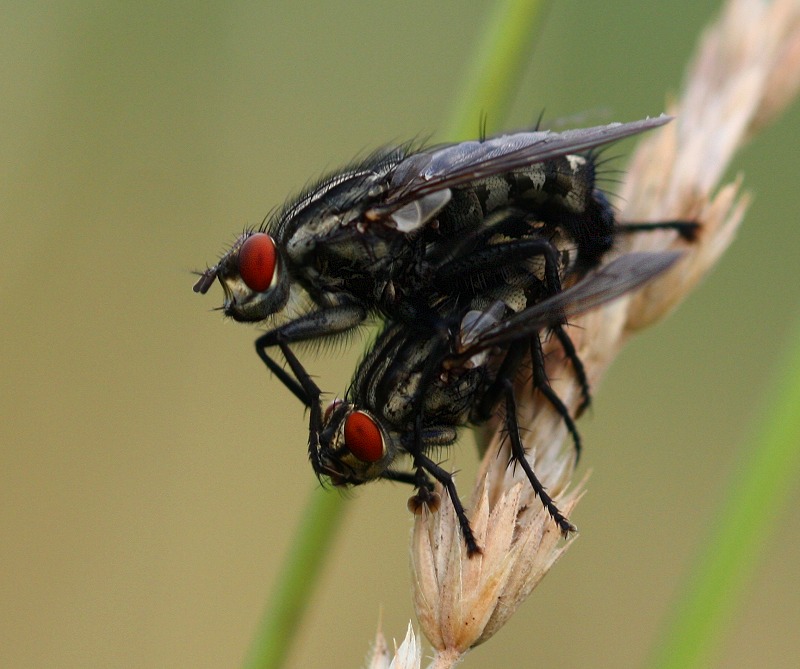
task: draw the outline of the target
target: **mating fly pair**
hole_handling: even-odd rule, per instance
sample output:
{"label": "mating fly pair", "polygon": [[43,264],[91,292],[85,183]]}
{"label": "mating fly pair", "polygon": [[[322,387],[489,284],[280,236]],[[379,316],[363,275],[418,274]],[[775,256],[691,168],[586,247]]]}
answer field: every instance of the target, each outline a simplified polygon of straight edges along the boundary
{"label": "mating fly pair", "polygon": [[[424,429],[439,425],[431,404],[441,403],[449,425],[459,425],[491,412],[505,395],[498,388],[512,378],[528,345],[534,356],[534,382],[562,415],[578,445],[578,435],[568,411],[550,389],[535,359],[541,352],[539,329],[552,328],[574,365],[588,402],[588,387],[575,351],[560,325],[571,312],[559,303],[562,279],[577,280],[602,263],[618,232],[670,227],[690,237],[695,226],[679,222],[624,226],[616,224],[609,202],[596,186],[593,154],[577,154],[669,122],[667,116],[654,119],[564,132],[531,132],[432,148],[414,153],[407,147],[385,150],[320,182],[283,208],[263,229],[245,232],[215,266],[203,272],[194,289],[204,294],[218,278],[225,292],[224,313],[238,321],[271,321],[276,325],[255,342],[261,360],[312,410],[309,456],[316,473],[340,484],[356,484],[377,476],[408,481],[428,491],[426,472],[444,483],[459,508],[450,476],[424,455]],[[326,450],[319,437],[324,430],[317,390],[287,344],[334,336],[360,325],[371,312],[384,316],[391,323],[355,374],[353,403],[374,408],[376,397],[389,404],[409,399],[414,410],[401,421],[389,418],[392,429],[411,429],[418,446],[399,446],[416,460],[416,472],[410,476],[395,476],[391,468],[373,476],[369,467],[357,475],[342,475],[341,463],[348,459],[338,450]],[[441,384],[441,364],[455,355],[452,369],[464,368],[465,360],[498,344],[504,351],[497,372],[483,362],[475,366],[483,377],[477,385]],[[489,336],[479,329],[468,347],[454,343],[469,312],[497,321]],[[600,296],[615,284],[617,295],[642,283],[618,271],[588,284]],[[380,359],[411,351],[413,346],[432,347],[429,365],[384,365]],[[277,344],[293,367],[291,376],[266,351]],[[639,258],[635,276],[653,276],[660,262],[648,263]],[[395,379],[413,375],[418,388],[413,393]],[[563,529],[571,527],[552,505],[548,507]],[[366,388],[375,382],[384,390],[371,394]],[[462,527],[469,547],[468,525],[462,512]],[[598,304],[609,299],[593,296],[587,303]],[[529,311],[540,302],[541,312]]]}

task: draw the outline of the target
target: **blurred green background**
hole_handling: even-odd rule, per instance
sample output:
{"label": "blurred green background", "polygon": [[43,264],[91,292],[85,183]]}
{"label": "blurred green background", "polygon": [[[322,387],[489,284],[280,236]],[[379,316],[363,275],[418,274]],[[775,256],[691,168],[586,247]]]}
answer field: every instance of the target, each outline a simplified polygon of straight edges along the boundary
{"label": "blurred green background", "polygon": [[[257,329],[226,322],[210,310],[222,301],[217,286],[204,299],[191,293],[192,271],[214,262],[227,243],[309,180],[376,145],[441,131],[492,2],[407,2],[273,3],[4,3],[0,18],[0,200],[3,343],[0,493],[0,667],[232,667],[241,662],[308,494],[316,485],[305,454],[306,421],[299,403],[262,369],[251,348]],[[798,270],[800,190],[800,108],[796,107],[740,154],[732,169],[757,196],[738,239],[715,273],[673,317],[628,346],[597,394],[593,410],[580,424],[587,445],[581,471],[593,470],[588,494],[573,518],[582,530],[579,540],[512,622],[463,666],[638,667],[655,639],[737,461],[800,311]],[[716,11],[716,1],[657,3],[617,0],[604,3],[555,3],[506,127],[528,126],[543,108],[550,120],[577,114],[575,125],[631,120],[662,111],[666,94],[676,93],[698,33]],[[408,583],[408,489],[377,483],[357,491],[289,666],[360,667],[381,614],[387,636],[402,637],[412,611]],[[800,608],[796,575],[800,525],[787,507],[779,535],[764,536],[762,561],[722,651],[719,667],[796,667]],[[342,393],[367,335],[346,350],[337,348],[312,363],[324,388]],[[475,453],[468,441],[450,459],[453,467],[474,470]],[[770,506],[770,489],[752,504]]]}

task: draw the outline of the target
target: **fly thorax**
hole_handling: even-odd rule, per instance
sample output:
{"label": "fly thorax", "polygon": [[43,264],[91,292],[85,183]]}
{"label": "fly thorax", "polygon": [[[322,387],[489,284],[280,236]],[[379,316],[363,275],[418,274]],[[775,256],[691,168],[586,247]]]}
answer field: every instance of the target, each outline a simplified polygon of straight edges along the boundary
{"label": "fly thorax", "polygon": [[288,298],[284,308],[279,312],[275,314],[275,321],[271,325],[276,327],[290,321],[300,318],[314,308],[314,302],[306,289],[299,283],[294,281],[289,284]]}
{"label": "fly thorax", "polygon": [[318,244],[325,242],[336,235],[342,225],[342,217],[339,213],[310,217],[301,225],[297,225],[294,231],[285,242],[286,253],[297,265],[304,264],[308,255],[315,251]]}
{"label": "fly thorax", "polygon": [[483,365],[474,369],[461,368],[456,370],[451,370],[442,376],[430,387],[425,396],[424,413],[426,420],[439,424],[460,425],[466,423],[479,385],[485,374]]}
{"label": "fly thorax", "polygon": [[470,230],[474,230],[484,222],[485,217],[481,201],[475,189],[470,186],[466,188],[453,189],[453,196],[446,208],[440,212],[435,225],[429,225],[425,228],[431,235],[450,240],[455,239],[458,235],[468,234]]}
{"label": "fly thorax", "polygon": [[407,418],[411,412],[414,399],[419,388],[421,377],[421,372],[415,371],[398,377],[397,382],[393,387],[393,392],[387,396],[382,412],[388,423],[395,425],[402,424]]}

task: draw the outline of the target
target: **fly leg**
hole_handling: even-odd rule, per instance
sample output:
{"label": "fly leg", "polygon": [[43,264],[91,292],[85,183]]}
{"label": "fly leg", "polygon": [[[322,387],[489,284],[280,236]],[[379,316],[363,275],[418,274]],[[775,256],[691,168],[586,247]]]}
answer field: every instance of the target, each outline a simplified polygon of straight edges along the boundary
{"label": "fly leg", "polygon": [[483,393],[476,404],[473,413],[473,421],[480,424],[490,418],[503,395],[506,381],[514,378],[524,357],[527,345],[525,340],[517,340],[508,346],[501,364],[493,381]]}
{"label": "fly leg", "polygon": [[419,468],[412,472],[401,472],[394,470],[388,470],[380,474],[380,478],[392,481],[406,483],[414,486],[418,490],[408,501],[408,509],[415,515],[421,513],[423,509],[427,509],[431,512],[436,512],[439,508],[441,500],[439,495],[435,492],[433,483],[427,475],[424,469]]}
{"label": "fly leg", "polygon": [[[534,391],[539,391],[553,407],[563,421],[573,440],[576,454],[576,465],[582,450],[582,444],[580,435],[567,407],[552,388],[546,375],[541,341],[539,335],[530,338],[530,350],[532,366],[532,381]],[[588,401],[588,394],[584,394],[584,402]],[[568,336],[564,333],[570,343]]]}
{"label": "fly leg", "polygon": [[[411,453],[417,471],[418,483],[418,493],[409,500],[409,507],[414,510],[416,504],[425,504],[434,511],[439,502],[438,497],[432,490],[429,480],[425,473],[429,474],[445,488],[451,500],[467,550],[468,556],[472,557],[482,553],[473,533],[463,505],[459,497],[452,475],[428,457],[422,451],[421,437],[422,433],[422,416],[418,413],[415,424],[414,446]],[[432,501],[434,506],[429,506]]]}
{"label": "fly leg", "polygon": [[[302,385],[298,380],[286,372],[287,371],[268,355],[265,348],[259,347],[257,339],[256,344],[256,352],[266,366],[284,385],[289,390],[308,408],[311,408],[313,402]],[[305,370],[297,360],[298,365],[305,374]],[[289,350],[287,345],[282,344],[281,347]],[[284,357],[288,360],[286,352],[284,350]]]}
{"label": "fly leg", "polygon": [[[580,417],[585,409],[589,406],[591,399],[590,388],[584,365],[580,358],[570,337],[564,330],[561,325],[552,326],[551,330],[558,339],[566,357],[570,362],[581,389],[582,399],[580,404],[576,410],[576,417]],[[577,451],[581,449],[576,445]]]}
{"label": "fly leg", "polygon": [[480,554],[481,550],[474,536],[451,474],[425,455],[424,451],[432,445],[442,445],[452,443],[456,438],[456,432],[448,426],[425,426],[423,419],[425,395],[441,365],[447,346],[447,341],[442,341],[434,348],[429,357],[429,362],[422,371],[418,387],[420,390],[412,400],[412,413],[414,426],[412,438],[406,447],[413,460],[413,464],[417,471],[417,493],[409,502],[409,507],[413,510],[423,504],[434,510],[439,504],[438,496],[433,491],[426,473],[429,474],[445,488],[452,502],[469,557]]}
{"label": "fly leg", "polygon": [[[561,291],[561,285],[558,269],[558,257],[557,250],[548,240],[535,238],[521,240],[494,245],[474,254],[474,257],[454,261],[443,267],[440,278],[450,278],[462,276],[474,276],[475,272],[491,268],[506,267],[538,255],[544,258],[546,297],[555,295]],[[578,416],[589,405],[591,397],[585,369],[569,336],[560,325],[554,325],[552,330],[558,339],[566,356],[570,361],[581,388],[583,399],[577,412]],[[580,451],[580,439],[570,416],[560,399],[553,392],[544,373],[543,361],[538,368],[534,359],[534,388],[541,390],[563,418],[576,443],[576,450]],[[539,357],[541,357],[541,346],[537,335],[535,343],[539,346]]]}
{"label": "fly leg", "polygon": [[506,399],[506,410],[505,414],[506,430],[510,440],[511,450],[511,458],[510,462],[517,463],[521,466],[533,488],[534,492],[540,499],[544,507],[558,526],[564,538],[568,537],[569,533],[577,531],[576,527],[564,516],[536,476],[526,457],[525,450],[520,438],[519,427],[516,415],[516,404],[513,385],[509,379],[504,379],[504,388]]}
{"label": "fly leg", "polygon": [[528,238],[488,245],[466,256],[456,258],[439,267],[436,273],[435,285],[443,287],[446,292],[453,286],[464,283],[465,279],[475,282],[481,275],[493,274],[501,277],[511,271],[523,269],[523,263],[537,256],[543,257],[544,261],[546,296],[551,296],[561,291],[561,284],[559,273],[559,259],[557,250],[548,239],[537,238]]}
{"label": "fly leg", "polygon": [[[526,349],[529,345],[532,364],[532,385],[534,392],[538,390],[553,407],[563,421],[573,440],[576,453],[576,463],[582,449],[582,443],[580,435],[567,407],[553,390],[546,376],[540,338],[537,334],[530,338],[529,343],[524,340],[515,341],[509,347],[494,380],[483,394],[476,406],[473,417],[475,422],[482,422],[488,419],[502,398],[507,395],[507,385],[511,384],[523,360]],[[516,424],[516,413],[513,418]]]}
{"label": "fly leg", "polygon": [[677,231],[680,236],[685,240],[691,242],[696,240],[698,232],[701,226],[698,222],[681,220],[675,220],[671,221],[663,221],[646,223],[642,222],[637,222],[619,223],[616,228],[619,233],[630,234],[634,233],[668,229]]}
{"label": "fly leg", "polygon": [[[308,454],[315,473],[319,476],[323,471],[319,457],[320,444],[319,437],[323,422],[320,400],[321,391],[286,343],[279,343],[280,348],[297,380],[292,379],[289,375],[264,353],[262,358],[270,369],[277,375],[276,369],[280,371],[279,377],[296,396],[308,407],[310,412]],[[258,349],[260,356],[262,350]]]}
{"label": "fly leg", "polygon": [[255,346],[258,356],[271,372],[306,406],[312,408],[311,400],[303,386],[300,374],[294,369],[301,370],[304,378],[311,378],[294,356],[295,365],[291,363],[296,379],[292,379],[280,365],[268,354],[267,349],[276,346],[280,346],[287,360],[285,344],[304,341],[342,333],[355,327],[364,321],[367,315],[366,309],[362,305],[354,303],[346,303],[316,310],[267,332],[256,339]]}

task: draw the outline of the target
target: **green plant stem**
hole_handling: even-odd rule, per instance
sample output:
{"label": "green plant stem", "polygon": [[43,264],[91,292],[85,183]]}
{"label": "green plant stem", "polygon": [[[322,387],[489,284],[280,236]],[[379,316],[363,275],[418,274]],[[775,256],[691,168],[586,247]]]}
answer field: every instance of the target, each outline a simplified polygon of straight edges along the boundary
{"label": "green plant stem", "polygon": [[[513,93],[516,89],[537,30],[551,0],[507,0],[496,4],[494,12],[468,71],[450,121],[446,126],[446,139],[453,141],[476,136],[481,113],[490,116],[493,123],[500,123],[505,117]],[[245,669],[278,669],[283,665],[304,612],[307,607],[326,558],[331,552],[336,529],[340,523],[346,504],[342,496],[323,490],[316,490],[307,506],[300,526],[279,577],[277,588],[257,628],[254,641],[244,665]]]}
{"label": "green plant stem", "polygon": [[790,493],[800,474],[800,326],[792,343],[794,348],[780,368],[760,434],[747,449],[723,501],[718,520],[711,527],[711,538],[694,569],[684,596],[678,605],[673,619],[649,666],[655,669],[688,669],[712,666],[713,657],[739,604],[765,544],[774,531],[779,515],[786,506]]}
{"label": "green plant stem", "polygon": [[473,52],[473,56],[446,127],[447,133],[445,140],[456,141],[474,138],[477,134],[480,115],[485,113],[489,132],[496,131],[504,121],[525,67],[529,62],[535,38],[546,17],[553,0],[509,0],[495,5],[494,12],[487,22],[487,27],[478,46]]}
{"label": "green plant stem", "polygon": [[256,636],[244,665],[245,669],[262,669],[282,666],[289,651],[291,642],[303,616],[330,551],[343,515],[345,500],[342,495],[320,487],[313,491],[302,517],[300,525],[277,580],[277,586],[259,624]]}

